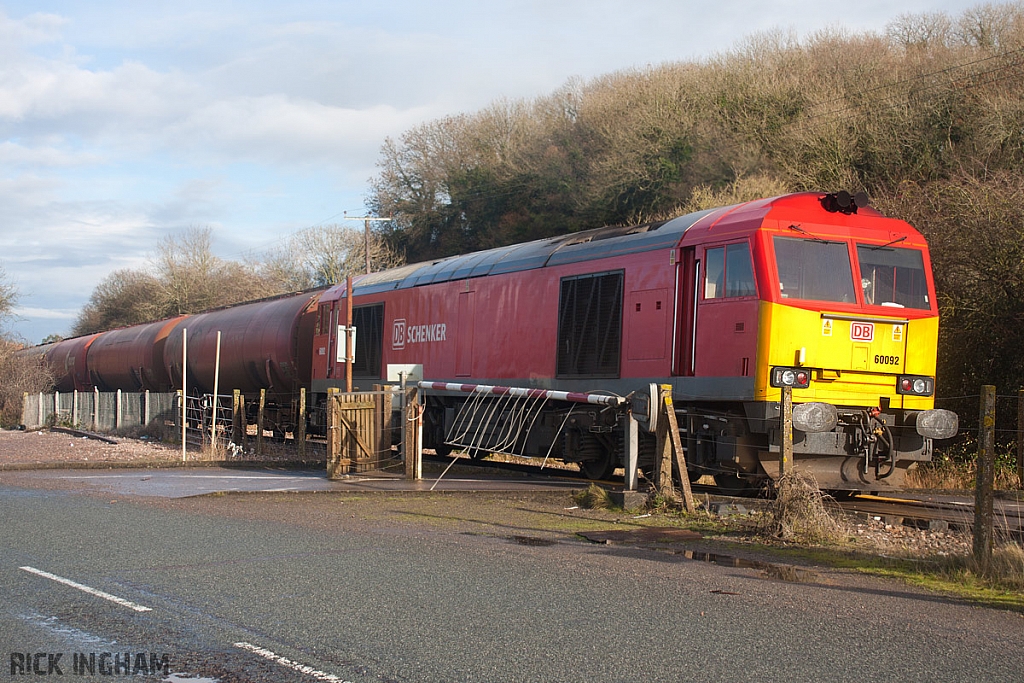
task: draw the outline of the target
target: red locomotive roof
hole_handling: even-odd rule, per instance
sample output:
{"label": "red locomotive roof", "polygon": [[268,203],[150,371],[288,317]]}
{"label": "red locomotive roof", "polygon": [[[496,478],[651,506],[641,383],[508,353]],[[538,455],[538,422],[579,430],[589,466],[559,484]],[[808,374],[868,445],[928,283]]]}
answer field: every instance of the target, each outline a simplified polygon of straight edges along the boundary
{"label": "red locomotive roof", "polygon": [[[780,220],[805,220],[843,223],[844,215],[826,211],[822,204],[823,192],[805,192],[760,200],[688,214],[666,221],[633,226],[610,226],[426,262],[417,263],[355,277],[353,281],[356,295],[365,295],[430,284],[520,271],[662,249],[669,249],[679,245],[706,241],[712,233],[717,237],[735,237],[755,232],[773,217],[780,216]],[[878,212],[863,206],[848,222],[863,231],[863,217],[882,217]],[[345,297],[346,284],[340,283],[325,292],[320,302],[334,301]],[[901,229],[916,232],[905,222]]]}

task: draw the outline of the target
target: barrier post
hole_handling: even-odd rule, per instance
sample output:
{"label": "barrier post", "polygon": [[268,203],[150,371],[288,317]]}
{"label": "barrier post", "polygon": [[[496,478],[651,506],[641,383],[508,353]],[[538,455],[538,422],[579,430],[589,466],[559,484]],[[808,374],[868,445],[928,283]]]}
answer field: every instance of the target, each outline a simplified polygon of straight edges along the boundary
{"label": "barrier post", "polygon": [[625,467],[625,489],[628,491],[636,491],[638,486],[638,459],[639,439],[638,424],[632,412],[630,410],[623,418],[625,429],[625,446],[626,450]]}
{"label": "barrier post", "polygon": [[418,390],[414,385],[406,390],[403,414],[402,439],[405,464],[405,478],[411,480],[418,480],[422,478],[422,452],[419,446],[419,423],[420,415],[419,411]]}
{"label": "barrier post", "polygon": [[993,499],[994,463],[995,401],[995,386],[985,384],[982,388],[980,403],[980,419],[978,449],[974,533],[973,531],[973,553],[980,572],[985,573],[988,568],[992,554],[994,541],[993,536]]}

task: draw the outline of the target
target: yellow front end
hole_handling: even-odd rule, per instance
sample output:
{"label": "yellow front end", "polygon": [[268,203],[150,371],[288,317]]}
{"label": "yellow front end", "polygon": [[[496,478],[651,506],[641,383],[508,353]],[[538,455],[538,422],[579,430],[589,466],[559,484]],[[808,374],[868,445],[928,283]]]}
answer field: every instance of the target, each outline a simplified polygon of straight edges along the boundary
{"label": "yellow front end", "polygon": [[761,401],[781,401],[781,389],[769,385],[771,368],[777,366],[806,368],[810,374],[810,386],[805,389],[793,389],[793,400],[797,403],[817,401],[839,406],[862,407],[878,406],[887,398],[891,408],[922,410],[933,408],[933,397],[907,396],[897,393],[897,378],[900,374],[934,377],[938,327],[938,317],[908,319],[900,315],[905,309],[894,309],[893,316],[855,315],[817,311],[763,301],[760,305],[760,320],[756,368],[755,399]]}

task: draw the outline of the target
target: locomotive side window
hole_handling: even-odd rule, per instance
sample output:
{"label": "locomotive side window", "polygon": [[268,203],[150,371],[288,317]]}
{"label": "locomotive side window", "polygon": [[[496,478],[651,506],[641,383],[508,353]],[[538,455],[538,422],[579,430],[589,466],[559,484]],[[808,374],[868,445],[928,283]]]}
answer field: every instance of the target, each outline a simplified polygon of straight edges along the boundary
{"label": "locomotive side window", "polygon": [[710,299],[756,296],[756,289],[748,244],[744,242],[706,250],[706,272],[704,290],[704,299]]}
{"label": "locomotive side window", "polygon": [[921,252],[912,249],[858,245],[857,254],[860,265],[861,284],[866,304],[896,307],[906,307],[926,310],[930,308],[927,285]]}
{"label": "locomotive side window", "polygon": [[783,298],[852,303],[856,301],[849,251],[846,242],[835,242],[818,239],[791,238],[777,236],[773,239],[779,279],[780,293]]}
{"label": "locomotive side window", "polygon": [[622,271],[617,271],[562,278],[560,285],[557,372],[558,377],[618,377],[620,358],[624,276]]}
{"label": "locomotive side window", "polygon": [[376,378],[381,377],[381,366],[384,308],[383,303],[367,306],[353,307],[353,326],[357,329],[356,340],[355,359],[353,365],[353,377]]}

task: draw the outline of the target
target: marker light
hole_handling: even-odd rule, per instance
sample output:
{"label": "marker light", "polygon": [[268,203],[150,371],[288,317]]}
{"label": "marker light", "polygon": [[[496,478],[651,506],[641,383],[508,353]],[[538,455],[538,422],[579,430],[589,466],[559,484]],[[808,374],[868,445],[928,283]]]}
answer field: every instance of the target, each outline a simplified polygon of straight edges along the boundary
{"label": "marker light", "polygon": [[779,367],[772,368],[771,379],[771,386],[778,387],[806,388],[809,386],[810,378],[809,372],[801,368]]}
{"label": "marker light", "polygon": [[934,381],[932,377],[914,376],[899,376],[897,379],[897,393],[904,395],[931,396],[934,392]]}

